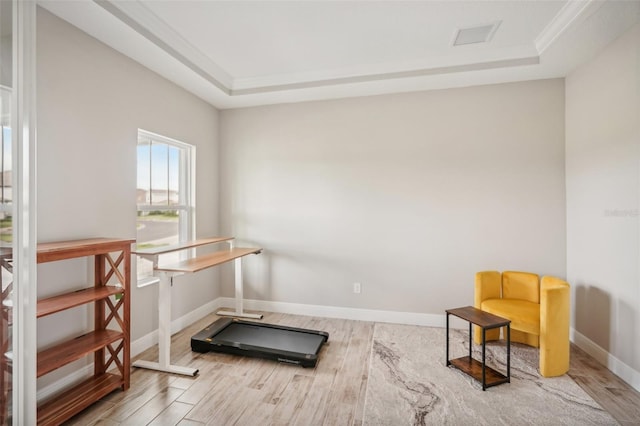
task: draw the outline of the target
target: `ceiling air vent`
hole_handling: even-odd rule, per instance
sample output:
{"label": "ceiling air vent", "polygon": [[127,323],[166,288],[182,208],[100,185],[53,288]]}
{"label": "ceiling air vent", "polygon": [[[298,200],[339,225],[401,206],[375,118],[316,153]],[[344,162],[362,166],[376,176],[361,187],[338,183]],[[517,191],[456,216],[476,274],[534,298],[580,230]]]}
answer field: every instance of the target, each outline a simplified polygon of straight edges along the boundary
{"label": "ceiling air vent", "polygon": [[499,21],[492,24],[458,29],[453,44],[454,46],[478,43],[482,43],[490,41],[501,22]]}

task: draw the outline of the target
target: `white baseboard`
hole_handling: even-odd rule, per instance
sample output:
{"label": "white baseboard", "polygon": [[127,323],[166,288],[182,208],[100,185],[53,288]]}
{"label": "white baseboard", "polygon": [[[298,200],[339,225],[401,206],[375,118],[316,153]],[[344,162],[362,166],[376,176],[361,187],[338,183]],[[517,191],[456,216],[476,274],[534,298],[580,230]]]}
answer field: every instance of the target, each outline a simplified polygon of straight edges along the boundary
{"label": "white baseboard", "polygon": [[[438,327],[444,327],[446,322],[445,315],[430,314],[366,309],[317,305],[244,299],[244,308],[248,310],[262,311],[300,315],[367,321],[392,323]],[[235,302],[233,298],[225,297],[218,298],[221,307],[227,307],[233,309]]]}
{"label": "white baseboard", "polygon": [[[244,299],[244,308],[249,310],[343,319],[438,327],[445,327],[446,321],[446,314],[430,314],[329,306]],[[570,332],[570,340],[590,355],[637,390],[640,391],[640,373],[615,357],[586,337],[572,328]],[[171,334],[178,332],[209,314],[221,308],[235,309],[235,298],[220,297],[172,321],[171,326]],[[91,375],[93,371],[93,365],[91,364],[51,384],[37,392],[38,401],[44,400],[54,395],[59,391]],[[158,332],[156,330],[131,342],[130,350],[132,358],[158,343]],[[468,327],[468,323],[452,317],[450,327],[464,329]]]}
{"label": "white baseboard", "polygon": [[570,334],[570,340],[587,353],[635,389],[640,391],[640,373],[611,354],[606,350],[576,330],[571,327]]}

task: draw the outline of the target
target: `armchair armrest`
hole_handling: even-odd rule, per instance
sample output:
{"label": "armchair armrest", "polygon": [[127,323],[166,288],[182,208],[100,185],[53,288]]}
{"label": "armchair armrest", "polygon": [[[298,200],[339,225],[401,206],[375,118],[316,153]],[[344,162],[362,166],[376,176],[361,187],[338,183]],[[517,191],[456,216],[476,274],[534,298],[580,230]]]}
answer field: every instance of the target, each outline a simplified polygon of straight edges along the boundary
{"label": "armchair armrest", "polygon": [[540,316],[540,366],[541,374],[546,377],[564,374],[569,369],[570,345],[569,335],[570,319],[570,287],[567,282],[555,277],[546,276],[541,279]]}

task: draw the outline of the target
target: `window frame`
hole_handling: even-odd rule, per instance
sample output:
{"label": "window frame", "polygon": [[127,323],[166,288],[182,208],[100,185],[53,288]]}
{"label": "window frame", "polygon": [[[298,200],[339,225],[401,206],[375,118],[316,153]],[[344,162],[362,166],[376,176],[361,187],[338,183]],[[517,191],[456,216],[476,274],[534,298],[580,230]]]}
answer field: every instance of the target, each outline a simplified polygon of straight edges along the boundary
{"label": "window frame", "polygon": [[[136,218],[140,212],[159,211],[178,211],[179,216],[178,221],[178,243],[182,243],[193,239],[195,232],[195,169],[196,147],[190,144],[142,129],[138,129],[136,147],[140,146],[142,139],[149,140],[151,144],[163,144],[168,146],[178,148],[180,151],[178,167],[179,167],[179,204],[170,204],[168,200],[166,205],[157,205],[151,204],[153,189],[151,178],[149,183],[150,203],[140,204],[136,201]],[[142,280],[146,277],[138,275],[138,281]],[[137,159],[136,164],[136,173],[138,170],[139,164]],[[136,176],[136,189],[138,186],[138,181]],[[138,154],[136,150],[136,159]]]}
{"label": "window frame", "polygon": [[[13,219],[13,163],[12,159],[13,153],[12,144],[13,133],[10,122],[7,119],[11,117],[9,111],[9,117],[0,117],[0,125],[2,133],[0,136],[2,142],[0,145],[0,172],[2,175],[0,178],[0,213]],[[0,109],[5,115],[5,99],[11,99],[12,93],[11,89],[3,85],[0,85],[0,90],[2,93],[2,99],[3,105]],[[7,172],[12,172],[8,179],[11,185],[6,185],[5,179],[7,176]],[[5,138],[5,128],[9,131],[8,138]],[[5,158],[5,153],[8,148],[8,158]],[[5,193],[5,188],[9,188],[10,193]],[[7,246],[11,246],[11,241],[9,241]],[[4,245],[6,242],[0,242],[0,245]]]}

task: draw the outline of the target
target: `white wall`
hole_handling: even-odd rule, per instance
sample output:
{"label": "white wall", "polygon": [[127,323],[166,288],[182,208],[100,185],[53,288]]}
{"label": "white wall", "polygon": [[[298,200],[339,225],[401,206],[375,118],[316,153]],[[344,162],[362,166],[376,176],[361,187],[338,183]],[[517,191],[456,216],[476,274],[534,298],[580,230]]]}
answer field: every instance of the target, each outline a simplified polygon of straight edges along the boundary
{"label": "white wall", "polygon": [[[443,314],[445,309],[473,303],[474,272],[486,269],[511,269],[565,276],[564,82],[560,79],[479,87],[221,111],[221,218],[223,231],[265,248],[264,253],[246,263],[246,298],[295,303],[420,313]],[[223,285],[224,296],[233,295],[228,276]],[[352,293],[352,282],[362,282],[362,294]]]}
{"label": "white wall", "polygon": [[614,371],[640,389],[640,229],[639,225],[640,207],[640,24],[609,46],[594,59],[569,75],[566,80],[566,162],[567,184],[567,274],[574,287],[574,328],[582,335],[615,358],[607,361]]}
{"label": "white wall", "polygon": [[[42,9],[38,9],[37,34],[38,134],[37,171],[38,223],[38,240],[43,242],[94,237],[98,236],[132,238],[136,237],[136,153],[137,129],[141,128],[195,145],[197,150],[197,220],[196,229],[199,236],[216,235],[218,220],[218,110]],[[218,271],[212,269],[198,274],[177,278],[173,290],[173,318],[179,317],[219,296]],[[86,262],[74,261],[42,265],[38,268],[38,292],[40,297],[62,292],[66,289],[85,286],[88,272]],[[91,313],[84,307],[47,317],[38,321],[38,343],[41,348],[68,335],[76,335],[91,326]],[[157,329],[157,286],[136,289],[134,281],[131,311],[131,337],[135,340]]]}

